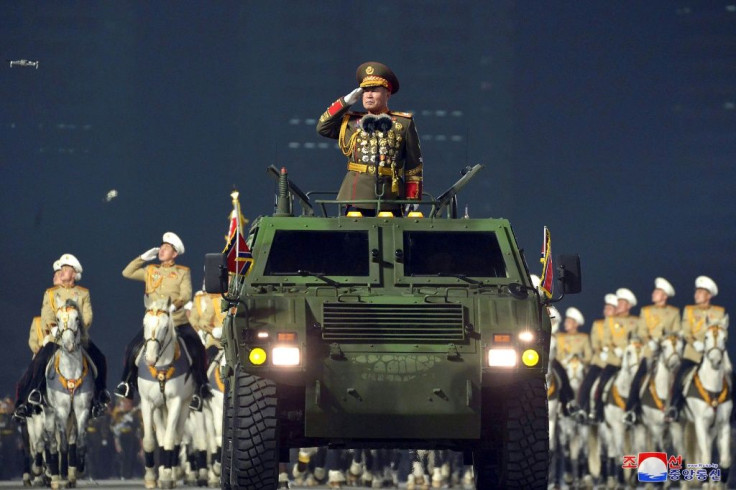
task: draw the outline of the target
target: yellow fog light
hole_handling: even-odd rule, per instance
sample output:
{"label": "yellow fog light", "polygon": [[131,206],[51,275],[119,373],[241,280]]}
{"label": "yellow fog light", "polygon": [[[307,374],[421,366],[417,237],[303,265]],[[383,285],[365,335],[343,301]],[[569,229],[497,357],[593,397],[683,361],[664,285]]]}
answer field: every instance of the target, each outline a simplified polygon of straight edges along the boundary
{"label": "yellow fog light", "polygon": [[280,347],[275,347],[272,351],[272,361],[273,365],[284,366],[297,366],[300,362],[300,352],[298,347],[288,347],[282,346]]}
{"label": "yellow fog light", "polygon": [[249,357],[249,361],[254,365],[263,365],[266,361],[267,355],[264,349],[260,348],[255,348],[250,351]]}
{"label": "yellow fog light", "polygon": [[393,218],[394,216],[393,212],[389,211],[380,211],[377,216],[377,217],[382,218]]}
{"label": "yellow fog light", "polygon": [[353,211],[348,211],[346,215],[348,217],[358,218],[363,216],[361,212],[360,211],[352,210]]}
{"label": "yellow fog light", "polygon": [[523,352],[522,356],[522,360],[523,364],[529,367],[532,367],[537,365],[539,361],[539,354],[534,349],[528,349]]}
{"label": "yellow fog light", "polygon": [[407,215],[408,218],[423,218],[423,213],[420,211],[410,211]]}
{"label": "yellow fog light", "polygon": [[492,367],[514,367],[517,363],[517,356],[516,351],[512,348],[491,348],[488,352],[488,365]]}

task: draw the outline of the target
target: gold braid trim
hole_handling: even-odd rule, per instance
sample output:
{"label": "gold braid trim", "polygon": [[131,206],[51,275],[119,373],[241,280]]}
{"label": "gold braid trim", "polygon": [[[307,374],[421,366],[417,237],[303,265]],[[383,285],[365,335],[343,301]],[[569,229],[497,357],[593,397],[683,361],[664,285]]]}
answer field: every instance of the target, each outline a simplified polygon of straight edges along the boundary
{"label": "gold braid trim", "polygon": [[82,357],[83,365],[83,371],[79,379],[67,379],[61,374],[59,366],[60,362],[60,355],[57,355],[54,362],[55,372],[57,373],[60,383],[69,391],[71,396],[73,397],[77,389],[82,385],[85,378],[88,372],[88,365],[87,360],[85,356]]}
{"label": "gold braid trim", "polygon": [[650,376],[649,391],[657,408],[661,411],[665,410],[664,402],[660,399],[656,391],[654,380],[654,376]]}
{"label": "gold braid trim", "polygon": [[343,117],[341,124],[339,136],[338,140],[339,144],[341,150],[345,156],[350,156],[353,152],[355,148],[358,135],[358,131],[354,132],[347,143],[345,141],[345,135],[348,124],[351,114],[347,112]]}
{"label": "gold braid trim", "polygon": [[620,394],[615,384],[614,384],[612,388],[612,395],[614,403],[620,408],[620,409],[625,410],[626,404],[623,397]]}
{"label": "gold braid trim", "polygon": [[723,381],[724,387],[716,399],[711,398],[710,394],[704,387],[701,382],[697,372],[696,372],[694,376],[693,381],[699,394],[706,403],[715,409],[719,404],[721,404],[727,400],[729,393],[727,381],[725,375]]}
{"label": "gold braid trim", "polygon": [[423,168],[423,164],[419,164],[418,166],[411,169],[404,172],[405,176],[415,176],[421,173],[422,173]]}
{"label": "gold braid trim", "polygon": [[548,398],[550,398],[555,394],[556,390],[556,384],[555,377],[554,375],[549,378],[551,379],[550,384],[548,387],[547,394]]}

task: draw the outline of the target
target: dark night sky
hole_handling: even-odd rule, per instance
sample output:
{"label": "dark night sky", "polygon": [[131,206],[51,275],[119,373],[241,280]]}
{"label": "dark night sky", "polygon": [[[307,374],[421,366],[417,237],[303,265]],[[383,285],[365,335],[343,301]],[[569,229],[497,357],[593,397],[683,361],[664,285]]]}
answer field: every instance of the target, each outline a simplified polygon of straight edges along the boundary
{"label": "dark night sky", "polygon": [[[472,217],[509,217],[534,271],[544,224],[551,228],[555,252],[579,252],[584,265],[584,293],[564,300],[558,307],[579,306],[589,323],[600,315],[603,295],[625,285],[646,305],[656,276],[666,276],[677,289],[674,305],[691,304],[694,278],[704,273],[718,282],[721,292],[713,302],[734,310],[736,219],[731,193],[736,179],[736,9],[731,2],[645,2],[381,1],[353,3],[334,0],[320,2],[4,2],[0,19],[0,92],[3,102],[0,111],[0,274],[6,278],[2,296],[4,354],[0,374],[0,393],[9,393],[31,357],[26,343],[30,319],[39,313],[43,291],[50,286],[52,262],[66,251],[77,255],[85,269],[82,285],[91,290],[95,316],[92,334],[110,361],[110,385],[117,383],[123,349],[141,323],[143,284],[125,280],[119,272],[132,258],[160,242],[163,231],[176,231],[188,247],[180,262],[192,268],[195,290],[201,281],[203,254],[221,250],[233,184],[241,191],[244,214],[250,218],[271,212],[273,185],[263,172],[268,164],[285,165],[302,189],[336,189],[345,171],[342,154],[314,131],[315,120],[333,100],[355,88],[354,69],[365,60],[379,60],[394,68],[403,88],[391,101],[392,109],[414,111],[424,153],[426,190],[437,195],[455,180],[465,164],[484,163],[487,167],[461,195],[461,206],[468,204]],[[40,69],[9,67],[9,59],[40,60]],[[103,198],[113,188],[120,195],[109,203]]]}

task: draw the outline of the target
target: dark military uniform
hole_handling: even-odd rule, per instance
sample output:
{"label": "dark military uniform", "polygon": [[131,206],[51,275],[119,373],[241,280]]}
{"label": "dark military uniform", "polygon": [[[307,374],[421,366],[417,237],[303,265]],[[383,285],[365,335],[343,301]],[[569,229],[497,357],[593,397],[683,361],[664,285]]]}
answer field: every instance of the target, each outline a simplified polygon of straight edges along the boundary
{"label": "dark military uniform", "polygon": [[[391,127],[386,131],[367,132],[360,123],[366,112],[350,112],[344,97],[340,97],[322,114],[317,125],[317,132],[322,136],[337,140],[341,150],[347,158],[347,173],[338,192],[337,200],[374,200],[380,195],[381,199],[421,199],[422,159],[419,141],[412,114],[393,111],[386,112],[392,122]],[[398,92],[398,81],[390,69],[379,63],[369,62],[360,66],[356,77],[361,87],[385,86],[392,94]],[[374,207],[369,204],[356,203],[355,207],[366,209]]]}

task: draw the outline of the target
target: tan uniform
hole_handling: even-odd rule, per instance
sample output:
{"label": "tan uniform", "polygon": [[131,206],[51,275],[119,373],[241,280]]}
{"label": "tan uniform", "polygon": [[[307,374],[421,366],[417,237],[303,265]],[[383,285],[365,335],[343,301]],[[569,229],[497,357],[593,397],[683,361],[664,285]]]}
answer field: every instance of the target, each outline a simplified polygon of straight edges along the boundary
{"label": "tan uniform", "polygon": [[650,340],[659,341],[666,334],[679,334],[681,330],[680,321],[680,312],[678,308],[670,305],[661,306],[651,305],[642,307],[639,320],[638,335],[645,345],[643,355],[651,360],[652,353],[650,348],[646,343]]}
{"label": "tan uniform", "polygon": [[600,356],[604,343],[604,339],[605,319],[599,319],[594,321],[591,328],[590,341],[592,352],[592,358],[590,362],[591,365],[595,365],[601,368],[605,367],[606,362],[601,359]]}
{"label": "tan uniform", "polygon": [[627,347],[630,333],[638,334],[638,317],[630,316],[611,316],[606,319],[604,325],[604,346],[608,348],[608,356],[606,360],[606,364],[621,367],[621,359],[615,355],[614,350],[616,348],[623,350]]}
{"label": "tan uniform", "polygon": [[709,325],[723,318],[725,314],[725,310],[723,307],[711,305],[704,308],[697,305],[689,305],[684,308],[682,319],[682,332],[686,342],[685,350],[683,357],[696,363],[700,363],[703,354],[698,352],[693,345],[695,341],[703,342]]}
{"label": "tan uniform", "polygon": [[[421,187],[423,166],[419,140],[412,115],[408,113],[389,111],[393,124],[383,137],[377,132],[370,136],[357,125],[365,113],[347,112],[350,106],[345,103],[344,98],[340,98],[330,106],[320,118],[317,127],[317,132],[324,137],[336,139],[348,161],[347,165],[348,171],[342,183],[337,198],[339,200],[368,200],[375,199],[376,167],[371,163],[374,156],[376,164],[383,158],[379,171],[385,182],[383,199],[394,199],[408,197],[421,199],[421,195],[413,195]],[[370,208],[371,204],[359,204],[355,207]]]}
{"label": "tan uniform", "polygon": [[191,276],[189,267],[178,265],[164,266],[160,264],[149,264],[138,256],[126,266],[121,274],[126,278],[145,282],[145,292],[152,300],[163,299],[170,299],[177,309],[172,316],[175,327],[189,323],[183,306],[190,301],[192,294]]}
{"label": "tan uniform", "polygon": [[42,326],[43,324],[42,319],[39,315],[33,318],[30,329],[28,344],[34,356],[43,346],[44,339],[50,331]]}
{"label": "tan uniform", "polygon": [[565,362],[572,356],[577,355],[586,367],[592,359],[592,352],[588,333],[577,332],[575,333],[557,333],[557,353],[556,357],[565,367]]}
{"label": "tan uniform", "polygon": [[56,309],[64,305],[67,300],[71,299],[76,303],[81,314],[81,319],[83,328],[82,339],[85,343],[89,338],[88,332],[93,320],[93,314],[89,290],[83,287],[76,285],[72,287],[67,287],[60,285],[47,289],[43,298],[41,313],[42,323],[49,331],[56,323]]}
{"label": "tan uniform", "polygon": [[200,291],[195,294],[193,301],[193,305],[189,319],[191,324],[195,329],[204,331],[209,334],[206,347],[215,346],[219,348],[221,347],[220,341],[211,336],[213,327],[222,326],[225,315],[220,306],[222,299],[221,294],[208,294]]}

